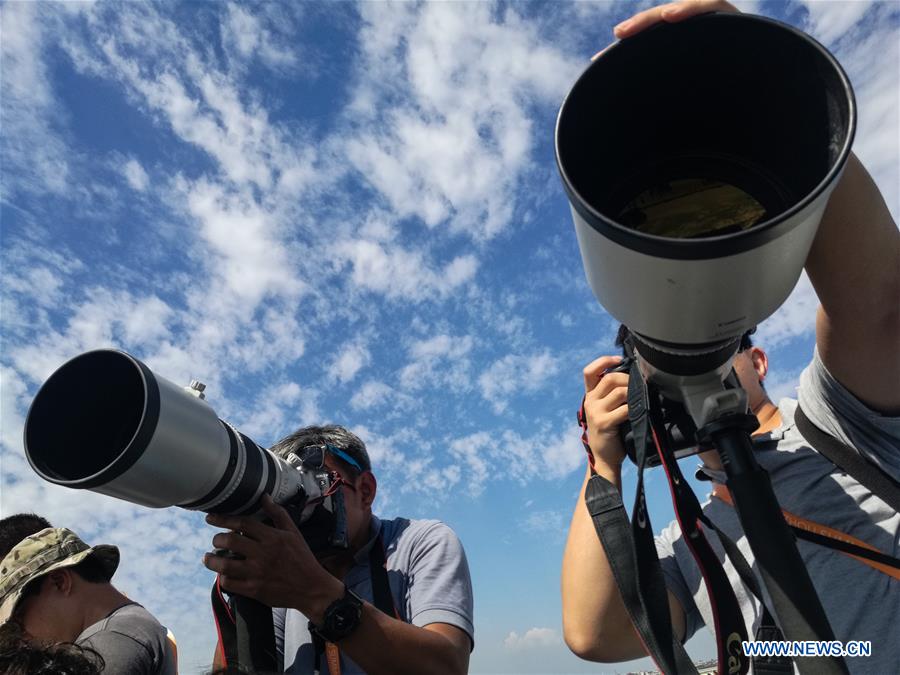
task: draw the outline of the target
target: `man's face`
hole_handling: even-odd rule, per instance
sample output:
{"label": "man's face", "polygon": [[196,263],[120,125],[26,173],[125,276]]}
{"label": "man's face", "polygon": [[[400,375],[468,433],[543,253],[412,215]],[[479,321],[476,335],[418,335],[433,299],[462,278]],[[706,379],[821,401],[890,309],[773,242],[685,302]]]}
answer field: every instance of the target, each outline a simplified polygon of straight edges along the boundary
{"label": "man's face", "polygon": [[751,408],[755,409],[759,400],[767,398],[762,382],[767,373],[767,359],[765,353],[757,347],[752,347],[736,354],[733,364],[734,370],[743,389],[747,392]]}
{"label": "man's face", "polygon": [[70,579],[65,579],[66,575],[72,575],[68,570],[52,572],[36,582],[40,584],[40,591],[31,593],[17,605],[15,616],[29,640],[41,643],[70,642],[77,638],[77,628],[74,622],[74,610],[71,593],[63,592]]}

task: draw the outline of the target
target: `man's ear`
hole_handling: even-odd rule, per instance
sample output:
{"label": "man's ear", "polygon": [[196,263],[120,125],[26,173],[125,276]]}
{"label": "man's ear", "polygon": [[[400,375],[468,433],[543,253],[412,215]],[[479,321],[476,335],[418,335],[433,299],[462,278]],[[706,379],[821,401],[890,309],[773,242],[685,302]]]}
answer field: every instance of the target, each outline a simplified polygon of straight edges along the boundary
{"label": "man's ear", "polygon": [[49,584],[53,591],[65,595],[71,595],[74,585],[74,573],[69,569],[63,568],[52,571],[48,574],[46,584]]}
{"label": "man's ear", "polygon": [[765,351],[757,347],[752,347],[750,350],[750,356],[753,367],[758,377],[760,384],[763,383],[768,371],[768,360]]}
{"label": "man's ear", "polygon": [[377,491],[377,481],[374,475],[370,470],[360,474],[358,487],[363,507],[370,507],[374,501]]}

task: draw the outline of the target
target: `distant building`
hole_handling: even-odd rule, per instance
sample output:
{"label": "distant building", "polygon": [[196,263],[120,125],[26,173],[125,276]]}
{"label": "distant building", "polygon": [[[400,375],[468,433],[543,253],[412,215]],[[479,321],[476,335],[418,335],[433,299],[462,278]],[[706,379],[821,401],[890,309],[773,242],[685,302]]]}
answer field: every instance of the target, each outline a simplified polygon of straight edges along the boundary
{"label": "distant building", "polygon": [[[717,672],[717,660],[713,659],[696,662],[694,664],[697,669],[699,675],[715,675]],[[653,670],[653,671],[648,670],[646,671],[633,671],[626,674],[628,675],[663,675],[658,671]]]}

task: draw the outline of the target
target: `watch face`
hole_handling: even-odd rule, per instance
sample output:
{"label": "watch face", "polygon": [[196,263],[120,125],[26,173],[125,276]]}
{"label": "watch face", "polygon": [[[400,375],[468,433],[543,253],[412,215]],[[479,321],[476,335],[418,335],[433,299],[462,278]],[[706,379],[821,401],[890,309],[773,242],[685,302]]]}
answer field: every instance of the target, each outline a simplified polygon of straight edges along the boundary
{"label": "watch face", "polygon": [[361,618],[362,604],[360,598],[348,590],[343,597],[326,610],[323,629],[320,631],[328,640],[335,641],[347,636],[356,628]]}

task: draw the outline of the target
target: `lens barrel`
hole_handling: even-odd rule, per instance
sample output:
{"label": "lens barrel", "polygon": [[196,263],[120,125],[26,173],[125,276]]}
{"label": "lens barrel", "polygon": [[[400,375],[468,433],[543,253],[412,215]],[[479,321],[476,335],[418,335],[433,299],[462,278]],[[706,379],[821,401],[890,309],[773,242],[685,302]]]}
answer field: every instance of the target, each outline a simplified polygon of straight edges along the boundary
{"label": "lens barrel", "polygon": [[244,514],[258,511],[258,500],[264,492],[271,494],[277,503],[287,503],[303,491],[299,472],[217,417],[210,405],[164,378],[154,375],[145,364],[123,351],[97,350],[78,355],[55,371],[39,390],[29,410],[25,423],[24,442],[26,456],[33,469],[44,479],[66,487],[90,490],[150,507],[176,506],[213,513]]}
{"label": "lens barrel", "polygon": [[791,27],[763,17],[723,13],[702,15],[676,24],[658,24],[609,48],[582,73],[562,104],[556,126],[556,158],[571,208],[587,278],[596,297],[612,316],[651,340],[671,344],[717,344],[739,335],[768,317],[786,299],[798,279],[829,196],[849,156],[857,118],[851,85],[837,61],[817,41]]}

